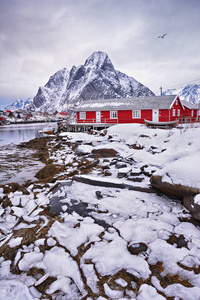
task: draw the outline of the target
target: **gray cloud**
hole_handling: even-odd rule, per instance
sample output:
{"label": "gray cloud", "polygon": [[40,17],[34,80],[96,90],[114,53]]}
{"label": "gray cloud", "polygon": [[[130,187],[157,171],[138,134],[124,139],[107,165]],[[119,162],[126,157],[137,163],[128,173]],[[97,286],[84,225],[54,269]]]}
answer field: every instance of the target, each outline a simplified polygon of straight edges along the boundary
{"label": "gray cloud", "polygon": [[[35,95],[39,86],[43,86],[52,74],[65,67],[69,69],[74,65],[82,65],[89,55],[98,50],[104,51],[108,54],[116,69],[121,71],[141,82],[157,93],[160,86],[168,87],[200,77],[200,39],[200,20],[199,16],[200,8],[200,0],[145,0],[141,1],[137,0],[75,0],[28,0],[0,0],[0,105],[4,105],[3,100],[14,100],[18,98],[26,99]],[[168,33],[164,39],[156,38],[163,33]]]}

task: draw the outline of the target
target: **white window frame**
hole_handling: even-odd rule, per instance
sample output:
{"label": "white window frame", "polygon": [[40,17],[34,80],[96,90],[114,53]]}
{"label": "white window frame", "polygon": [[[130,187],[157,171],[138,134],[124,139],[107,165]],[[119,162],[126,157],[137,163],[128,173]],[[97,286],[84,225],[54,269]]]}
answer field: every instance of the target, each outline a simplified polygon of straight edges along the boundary
{"label": "white window frame", "polygon": [[110,111],[110,119],[117,119],[117,111]]}
{"label": "white window frame", "polygon": [[177,109],[177,116],[180,117],[180,109]]}
{"label": "white window frame", "polygon": [[194,110],[192,108],[191,113],[191,117],[194,117]]}
{"label": "white window frame", "polygon": [[173,109],[172,112],[172,116],[176,116],[176,109]]}
{"label": "white window frame", "polygon": [[141,110],[132,110],[132,118],[135,119],[140,119],[141,117]]}
{"label": "white window frame", "polygon": [[86,118],[86,112],[79,112],[79,116],[80,120],[85,120]]}

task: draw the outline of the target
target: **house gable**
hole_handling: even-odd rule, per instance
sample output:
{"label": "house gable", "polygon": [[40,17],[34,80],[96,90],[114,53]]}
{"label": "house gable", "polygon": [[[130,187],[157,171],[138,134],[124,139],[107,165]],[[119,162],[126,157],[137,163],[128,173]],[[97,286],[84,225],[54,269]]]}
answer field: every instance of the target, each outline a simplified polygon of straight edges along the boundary
{"label": "house gable", "polygon": [[180,105],[182,109],[183,110],[184,110],[184,106],[181,101],[179,97],[177,96],[176,96],[170,106],[170,109],[174,107],[175,106],[176,106]]}

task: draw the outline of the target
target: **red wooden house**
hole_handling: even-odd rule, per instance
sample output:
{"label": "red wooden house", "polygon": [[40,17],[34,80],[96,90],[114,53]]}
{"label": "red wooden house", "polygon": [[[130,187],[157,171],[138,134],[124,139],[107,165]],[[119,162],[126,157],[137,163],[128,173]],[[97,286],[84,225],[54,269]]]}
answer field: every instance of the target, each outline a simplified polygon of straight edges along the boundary
{"label": "red wooden house", "polygon": [[84,101],[76,108],[77,118],[77,124],[105,124],[128,123],[139,123],[144,124],[146,120],[157,122],[166,122],[175,120],[180,119],[183,115],[184,107],[181,102],[178,96],[172,95],[166,95],[162,96],[141,97],[129,98],[123,98],[100,100],[96,100]]}
{"label": "red wooden house", "polygon": [[187,101],[181,100],[183,101],[181,101],[184,107],[184,109],[182,119],[183,122],[193,122],[198,121],[198,118],[200,118],[199,113],[199,108],[193,104]]}

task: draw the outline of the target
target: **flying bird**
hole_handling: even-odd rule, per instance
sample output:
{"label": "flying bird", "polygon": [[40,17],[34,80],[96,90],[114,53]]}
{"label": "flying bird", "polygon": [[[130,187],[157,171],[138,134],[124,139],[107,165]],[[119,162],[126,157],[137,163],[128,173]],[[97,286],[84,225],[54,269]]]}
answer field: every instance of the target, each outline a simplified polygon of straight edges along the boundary
{"label": "flying bird", "polygon": [[158,36],[158,38],[163,38],[168,34],[163,34],[162,36]]}

